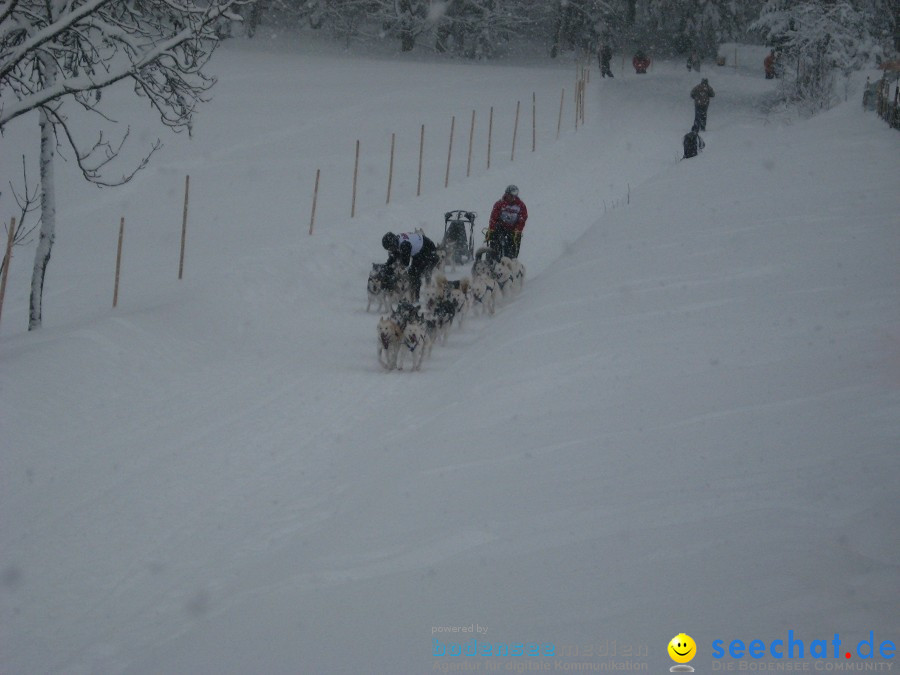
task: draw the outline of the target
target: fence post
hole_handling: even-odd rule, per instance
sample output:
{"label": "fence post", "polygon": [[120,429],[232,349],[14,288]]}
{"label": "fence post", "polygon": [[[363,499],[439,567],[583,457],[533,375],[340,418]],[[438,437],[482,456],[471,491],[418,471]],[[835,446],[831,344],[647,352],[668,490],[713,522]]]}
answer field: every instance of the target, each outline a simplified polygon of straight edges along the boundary
{"label": "fence post", "polygon": [[178,276],[178,279],[181,280],[183,276],[184,257],[186,241],[186,232],[189,201],[189,175],[186,175],[185,184],[185,193],[183,209],[183,217],[180,252]]}
{"label": "fence post", "polygon": [[559,138],[560,134],[562,117],[564,100],[565,90],[564,87],[561,92],[560,104],[559,111],[557,133],[557,141]]}
{"label": "fence post", "polygon": [[452,149],[453,145],[454,132],[455,128],[455,114],[451,120],[451,127],[449,139],[448,153],[446,169],[445,176],[445,188],[448,187],[451,162]]}
{"label": "fence post", "polygon": [[125,220],[123,215],[120,220],[120,225],[118,237],[117,252],[114,287],[113,304],[113,308],[117,307],[119,285],[122,253],[124,232],[124,224]]}
{"label": "fence post", "polygon": [[395,142],[395,133],[392,133],[390,150],[389,171],[387,190],[386,204],[389,204],[390,202],[392,183],[392,178],[394,162]]}
{"label": "fence post", "polygon": [[536,148],[536,92],[533,92],[532,101],[532,152],[535,152]]}
{"label": "fence post", "polygon": [[512,142],[511,161],[514,161],[516,141],[517,135],[517,130],[519,121],[520,107],[520,101],[517,101],[516,112],[515,116],[513,138]]}
{"label": "fence post", "polygon": [[579,100],[580,94],[580,83],[577,78],[574,89],[575,90],[574,101],[575,125],[575,130],[577,131],[579,123],[579,110],[580,104]]}
{"label": "fence post", "polygon": [[423,155],[424,149],[424,141],[425,125],[421,124],[420,139],[419,158],[418,169],[417,196],[420,196],[421,192],[422,176]]}
{"label": "fence post", "polygon": [[351,214],[351,218],[355,217],[358,170],[360,151],[360,142],[357,138],[355,148],[355,159],[353,177],[352,195]]}
{"label": "fence post", "polygon": [[319,189],[320,169],[317,169],[316,174],[313,198],[312,202],[310,222],[309,229],[309,235],[312,235],[314,226],[316,212],[317,198]]}
{"label": "fence post", "polygon": [[16,219],[12,216],[8,231],[8,237],[6,249],[3,261],[3,267],[2,278],[0,278],[0,315],[2,315],[2,310],[9,269],[11,262],[16,226]]}
{"label": "fence post", "polygon": [[468,151],[467,168],[467,177],[471,176],[470,175],[471,169],[471,164],[473,144],[474,131],[475,125],[475,111],[473,108],[471,120]]}
{"label": "fence post", "polygon": [[488,140],[487,149],[487,169],[490,170],[491,153],[492,135],[493,113],[493,106],[490,107],[489,118]]}

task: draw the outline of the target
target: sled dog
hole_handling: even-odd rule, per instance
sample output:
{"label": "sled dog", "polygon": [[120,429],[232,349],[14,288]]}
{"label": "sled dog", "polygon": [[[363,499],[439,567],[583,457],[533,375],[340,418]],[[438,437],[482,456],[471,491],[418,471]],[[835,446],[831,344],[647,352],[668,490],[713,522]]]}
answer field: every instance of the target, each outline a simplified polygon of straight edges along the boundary
{"label": "sled dog", "polygon": [[412,360],[412,370],[420,370],[423,359],[427,350],[427,337],[425,325],[422,321],[417,320],[408,322],[403,332],[401,345],[399,349],[399,356],[397,360],[397,366],[398,370],[403,370],[403,363],[406,356],[410,356]]}
{"label": "sled dog", "polygon": [[399,325],[391,319],[383,316],[380,320],[377,327],[378,347],[378,359],[380,364],[387,370],[392,370],[396,367],[399,351],[403,336],[403,332]]}

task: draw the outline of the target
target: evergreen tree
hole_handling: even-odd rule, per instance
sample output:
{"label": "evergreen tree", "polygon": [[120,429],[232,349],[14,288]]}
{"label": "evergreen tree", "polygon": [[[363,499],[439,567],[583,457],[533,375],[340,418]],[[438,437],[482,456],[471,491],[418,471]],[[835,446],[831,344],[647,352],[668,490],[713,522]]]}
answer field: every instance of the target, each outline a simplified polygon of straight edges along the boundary
{"label": "evergreen tree", "polygon": [[800,0],[767,0],[759,18],[752,26],[763,34],[766,40],[778,53],[784,68],[784,80],[788,97],[800,102],[810,113],[829,107],[835,102],[836,77],[841,74],[845,76],[882,56],[890,31],[889,12],[882,11],[881,2],[874,0],[836,0],[822,1]]}

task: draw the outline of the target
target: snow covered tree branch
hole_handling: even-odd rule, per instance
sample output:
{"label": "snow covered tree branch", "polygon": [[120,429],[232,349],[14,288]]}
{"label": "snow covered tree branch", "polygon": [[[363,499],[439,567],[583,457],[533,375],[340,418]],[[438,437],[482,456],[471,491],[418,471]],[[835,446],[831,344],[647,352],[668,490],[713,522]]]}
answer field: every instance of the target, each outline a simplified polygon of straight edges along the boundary
{"label": "snow covered tree branch", "polygon": [[784,71],[789,95],[809,108],[811,112],[829,107],[833,103],[835,74],[840,73],[846,76],[882,54],[887,31],[878,22],[887,21],[892,15],[880,0],[835,0],[826,3],[807,0],[768,0],[753,28],[762,33],[768,43],[780,53],[783,61],[792,65]]}
{"label": "snow covered tree branch", "polygon": [[45,273],[55,235],[56,211],[53,162],[63,140],[69,147],[84,179],[101,186],[119,185],[132,179],[161,145],[157,140],[133,167],[111,181],[104,176],[131,133],[127,128],[118,141],[110,141],[101,130],[93,142],[82,142],[71,119],[80,110],[94,115],[104,123],[112,120],[102,111],[101,90],[129,79],[136,94],[147,99],[164,124],[177,132],[191,126],[195,112],[216,80],[203,71],[219,42],[219,23],[240,20],[238,10],[256,0],[1,0],[0,5],[0,133],[5,132],[8,124],[30,112],[38,111],[41,131],[40,170],[41,196],[41,224],[33,274],[29,329],[41,326],[41,299]]}

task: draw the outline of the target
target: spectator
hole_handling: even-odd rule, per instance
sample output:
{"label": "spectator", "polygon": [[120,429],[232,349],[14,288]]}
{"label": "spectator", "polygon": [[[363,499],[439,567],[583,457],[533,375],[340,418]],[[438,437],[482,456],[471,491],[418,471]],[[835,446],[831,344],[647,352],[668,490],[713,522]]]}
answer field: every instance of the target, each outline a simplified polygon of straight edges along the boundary
{"label": "spectator", "polygon": [[715,96],[714,91],[710,85],[707,78],[703,78],[700,84],[694,87],[691,91],[690,95],[695,104],[695,116],[694,125],[701,131],[706,131],[707,113],[710,99]]}
{"label": "spectator", "polygon": [[686,67],[689,71],[694,70],[699,72],[701,67],[701,60],[699,54],[695,51],[691,51],[687,59]]}
{"label": "spectator", "polygon": [[683,151],[684,149],[683,159],[695,157],[704,149],[705,145],[704,141],[699,135],[696,123],[689,132],[683,137]]}
{"label": "spectator", "polygon": [[612,50],[608,44],[604,44],[599,53],[599,58],[601,73],[601,77],[605,78],[607,76],[614,77],[610,67],[610,63],[612,55]]}
{"label": "spectator", "polygon": [[643,50],[639,49],[635,54],[632,61],[635,70],[637,74],[645,74],[650,65],[651,61],[650,59]]}
{"label": "spectator", "polygon": [[764,58],[764,63],[765,79],[774,79],[776,76],[776,55],[774,49]]}

